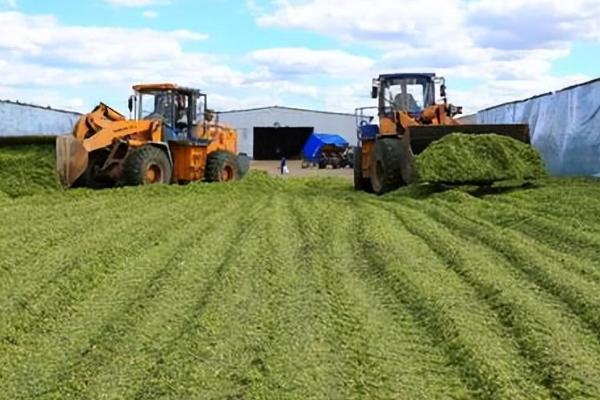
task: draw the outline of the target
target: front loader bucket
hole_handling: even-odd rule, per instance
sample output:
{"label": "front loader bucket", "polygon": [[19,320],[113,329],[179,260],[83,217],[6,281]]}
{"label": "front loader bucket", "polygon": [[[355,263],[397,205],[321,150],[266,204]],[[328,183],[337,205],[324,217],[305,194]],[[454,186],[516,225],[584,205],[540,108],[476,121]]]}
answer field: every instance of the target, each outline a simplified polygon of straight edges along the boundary
{"label": "front loader bucket", "polygon": [[60,181],[65,188],[71,187],[84,173],[88,165],[88,152],[80,141],[76,140],[72,135],[63,135],[56,138],[56,163]]}
{"label": "front loader bucket", "polygon": [[433,142],[451,133],[478,134],[488,134],[492,133],[504,136],[508,136],[512,138],[530,144],[529,126],[525,124],[497,124],[483,125],[473,124],[471,125],[440,125],[418,126],[412,126],[407,130],[409,134],[411,147],[414,154],[418,155]]}
{"label": "front loader bucket", "polygon": [[420,179],[419,173],[414,156],[420,154],[432,143],[451,133],[460,133],[477,135],[480,134],[488,134],[492,133],[510,137],[528,144],[530,143],[529,127],[525,124],[506,124],[478,125],[475,124],[471,125],[444,125],[412,126],[406,129],[401,141],[401,153],[403,161],[403,168],[402,173],[404,182],[409,184],[418,182]]}

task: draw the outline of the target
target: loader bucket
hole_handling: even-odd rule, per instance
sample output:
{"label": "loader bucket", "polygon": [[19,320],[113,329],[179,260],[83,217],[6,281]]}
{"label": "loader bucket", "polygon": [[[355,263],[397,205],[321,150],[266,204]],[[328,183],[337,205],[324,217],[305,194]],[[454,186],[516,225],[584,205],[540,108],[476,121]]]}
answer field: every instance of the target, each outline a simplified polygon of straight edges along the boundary
{"label": "loader bucket", "polygon": [[477,135],[493,133],[509,137],[530,144],[529,126],[525,124],[507,124],[477,125],[447,125],[413,126],[407,128],[402,138],[401,152],[403,161],[403,179],[407,184],[418,182],[420,179],[418,170],[414,156],[420,154],[432,143],[451,133],[460,133]]}
{"label": "loader bucket", "polygon": [[488,134],[492,133],[504,136],[508,136],[512,138],[530,144],[529,126],[525,124],[499,124],[483,125],[473,124],[471,125],[441,125],[419,126],[413,126],[408,129],[412,151],[416,156],[420,153],[433,142],[451,133],[478,134]]}
{"label": "loader bucket", "polygon": [[60,181],[65,188],[71,187],[83,174],[87,168],[88,164],[88,153],[82,143],[70,135],[63,135],[56,138],[56,163]]}

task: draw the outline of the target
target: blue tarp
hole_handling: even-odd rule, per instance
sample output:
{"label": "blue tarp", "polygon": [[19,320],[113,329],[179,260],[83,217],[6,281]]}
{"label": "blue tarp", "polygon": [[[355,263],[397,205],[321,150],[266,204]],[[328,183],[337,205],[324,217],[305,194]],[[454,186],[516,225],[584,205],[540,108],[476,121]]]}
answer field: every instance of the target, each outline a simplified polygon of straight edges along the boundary
{"label": "blue tarp", "polygon": [[311,162],[318,162],[318,158],[321,150],[324,146],[329,145],[333,145],[341,149],[345,149],[349,144],[344,138],[339,135],[335,134],[317,133],[313,133],[308,139],[304,146],[303,151],[304,159]]}

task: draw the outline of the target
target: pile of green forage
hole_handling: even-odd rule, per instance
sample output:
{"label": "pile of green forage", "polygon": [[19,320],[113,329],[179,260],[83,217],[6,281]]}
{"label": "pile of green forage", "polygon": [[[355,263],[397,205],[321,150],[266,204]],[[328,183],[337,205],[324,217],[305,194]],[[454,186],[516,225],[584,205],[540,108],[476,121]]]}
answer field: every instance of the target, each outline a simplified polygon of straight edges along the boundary
{"label": "pile of green forage", "polygon": [[0,192],[5,196],[14,198],[47,191],[59,190],[59,186],[55,166],[55,158],[54,145],[44,144],[37,144],[33,145],[26,145],[4,146],[0,147]]}
{"label": "pile of green forage", "polygon": [[544,165],[540,155],[534,148],[527,144],[506,136],[494,134],[474,135],[459,133],[452,133],[433,143],[422,153],[416,157],[421,181],[433,183],[488,183],[507,180],[516,181],[534,180],[546,176]]}

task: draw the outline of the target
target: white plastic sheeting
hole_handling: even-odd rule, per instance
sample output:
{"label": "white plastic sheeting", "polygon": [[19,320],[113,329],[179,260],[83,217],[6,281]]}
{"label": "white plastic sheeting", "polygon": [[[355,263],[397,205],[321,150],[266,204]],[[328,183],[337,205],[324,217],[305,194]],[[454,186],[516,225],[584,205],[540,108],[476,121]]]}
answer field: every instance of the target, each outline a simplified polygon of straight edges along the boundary
{"label": "white plastic sheeting", "polygon": [[526,123],[530,126],[532,144],[542,155],[549,173],[556,176],[600,176],[600,79],[569,88],[553,93],[518,102],[502,105],[481,111],[477,114],[477,122],[481,124]]}
{"label": "white plastic sheeting", "polygon": [[71,132],[75,123],[77,122],[81,115],[77,113],[58,110],[25,104],[6,101],[0,101],[0,137],[13,136],[42,136],[47,135],[52,136]]}

